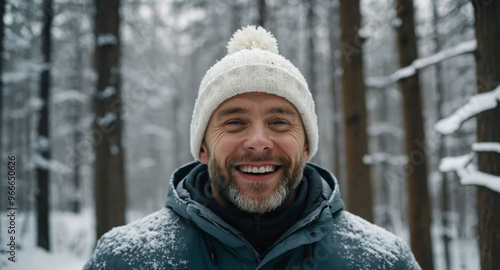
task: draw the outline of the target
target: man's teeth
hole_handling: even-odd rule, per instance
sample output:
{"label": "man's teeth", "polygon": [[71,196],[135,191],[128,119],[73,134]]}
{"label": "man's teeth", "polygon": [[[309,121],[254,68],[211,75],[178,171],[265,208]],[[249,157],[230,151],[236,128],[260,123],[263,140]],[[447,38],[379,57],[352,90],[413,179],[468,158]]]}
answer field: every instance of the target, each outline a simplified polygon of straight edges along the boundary
{"label": "man's teeth", "polygon": [[273,172],[276,168],[276,166],[274,165],[267,165],[265,166],[239,166],[240,171],[246,173],[264,173]]}

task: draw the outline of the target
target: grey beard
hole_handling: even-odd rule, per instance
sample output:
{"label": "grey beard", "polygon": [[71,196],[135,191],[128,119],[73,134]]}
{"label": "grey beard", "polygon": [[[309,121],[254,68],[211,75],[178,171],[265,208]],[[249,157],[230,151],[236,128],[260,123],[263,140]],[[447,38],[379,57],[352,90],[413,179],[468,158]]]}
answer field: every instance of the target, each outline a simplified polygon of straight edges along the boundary
{"label": "grey beard", "polygon": [[[273,158],[270,154],[257,158],[253,154],[249,153],[244,156],[231,160],[224,168],[208,153],[209,158],[208,165],[208,169],[211,182],[216,191],[223,199],[228,200],[242,210],[252,213],[264,213],[272,211],[284,203],[298,186],[302,178],[303,171],[305,164],[303,155],[292,169],[290,162],[282,158]],[[243,193],[235,181],[234,177],[231,173],[231,169],[235,167],[233,165],[243,161],[275,161],[282,164],[283,173],[278,185],[269,196],[260,198],[253,198]],[[255,192],[266,190],[270,183],[244,183],[246,187]]]}

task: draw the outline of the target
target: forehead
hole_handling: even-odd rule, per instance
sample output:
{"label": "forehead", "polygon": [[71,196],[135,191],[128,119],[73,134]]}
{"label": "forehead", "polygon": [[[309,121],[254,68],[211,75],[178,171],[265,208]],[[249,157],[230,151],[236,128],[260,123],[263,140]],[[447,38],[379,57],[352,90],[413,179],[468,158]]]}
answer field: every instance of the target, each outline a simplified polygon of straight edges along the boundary
{"label": "forehead", "polygon": [[213,115],[217,116],[222,113],[226,114],[233,113],[251,113],[255,110],[266,110],[270,113],[278,113],[293,114],[300,115],[294,105],[287,100],[279,96],[271,94],[258,92],[250,92],[248,93],[240,94],[228,99],[221,104],[215,111]]}

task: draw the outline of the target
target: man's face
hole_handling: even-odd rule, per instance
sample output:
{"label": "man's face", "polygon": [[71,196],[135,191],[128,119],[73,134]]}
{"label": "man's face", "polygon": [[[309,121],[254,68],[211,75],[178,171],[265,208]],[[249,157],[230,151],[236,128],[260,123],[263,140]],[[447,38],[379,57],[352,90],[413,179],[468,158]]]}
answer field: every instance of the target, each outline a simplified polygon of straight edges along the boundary
{"label": "man's face", "polygon": [[309,158],[305,132],[300,115],[294,106],[283,98],[270,94],[253,92],[235,96],[222,103],[212,115],[207,127],[199,160],[208,165],[213,190],[224,199],[228,199],[241,209],[250,212],[262,213],[271,211],[281,205],[294,191],[300,181],[305,163]]}

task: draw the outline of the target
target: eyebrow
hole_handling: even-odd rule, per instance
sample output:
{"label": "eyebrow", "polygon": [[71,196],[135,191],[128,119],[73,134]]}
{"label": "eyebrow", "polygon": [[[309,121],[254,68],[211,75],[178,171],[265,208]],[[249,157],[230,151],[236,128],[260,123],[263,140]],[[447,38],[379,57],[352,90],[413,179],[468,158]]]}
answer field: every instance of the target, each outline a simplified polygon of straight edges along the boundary
{"label": "eyebrow", "polygon": [[[220,119],[226,116],[234,114],[249,114],[250,112],[248,109],[240,107],[229,107],[222,110],[216,114],[216,118]],[[283,106],[281,107],[275,107],[271,108],[268,112],[270,114],[282,114],[293,115],[297,115],[297,112],[291,108],[287,106]]]}
{"label": "eyebrow", "polygon": [[241,107],[228,107],[230,108],[226,108],[217,113],[216,118],[222,118],[228,115],[237,114],[248,114],[249,112],[249,110]]}
{"label": "eyebrow", "polygon": [[283,106],[281,107],[275,107],[270,109],[269,112],[270,113],[286,114],[289,115],[297,115],[296,111],[291,108],[287,106]]}

